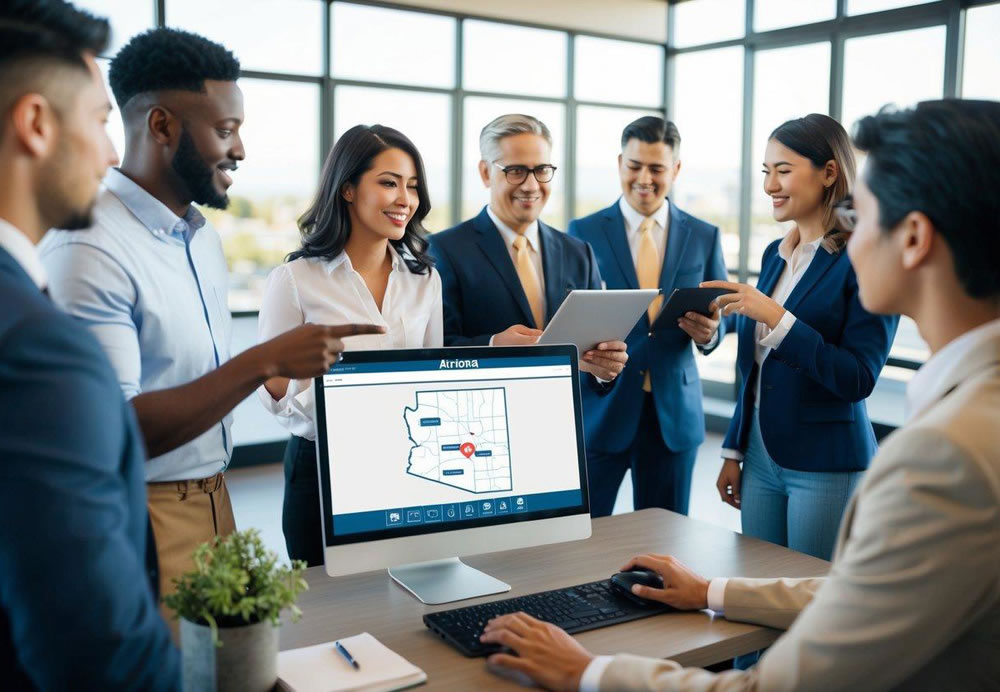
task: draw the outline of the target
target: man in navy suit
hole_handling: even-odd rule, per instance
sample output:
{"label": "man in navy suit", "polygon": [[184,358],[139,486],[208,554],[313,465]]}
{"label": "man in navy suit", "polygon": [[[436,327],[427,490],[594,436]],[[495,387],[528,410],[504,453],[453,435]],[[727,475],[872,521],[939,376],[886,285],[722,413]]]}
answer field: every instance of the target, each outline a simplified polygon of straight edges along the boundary
{"label": "man in navy suit", "polygon": [[[607,395],[598,397],[585,390],[583,398],[592,516],[610,515],[624,474],[632,469],[634,508],[660,507],[686,514],[696,453],[705,433],[700,380],[693,355],[692,340],[707,355],[717,346],[725,331],[718,318],[690,312],[674,325],[659,325],[651,331],[651,322],[664,299],[657,299],[626,339],[631,366]],[[614,205],[569,224],[569,234],[591,245],[608,289],[660,288],[665,297],[675,288],[696,287],[701,281],[727,278],[718,229],[678,209],[667,197],[680,167],[679,150],[680,136],[674,123],[649,115],[627,125],[622,136],[622,151],[618,159],[623,194]]]}
{"label": "man in navy suit", "polygon": [[0,188],[0,592],[0,686],[7,690],[54,689],[120,689],[171,690],[180,688],[179,657],[155,605],[156,561],[145,505],[143,441],[106,356],[86,330],[55,308],[45,292],[47,279],[35,247],[49,227],[77,229],[88,225],[101,176],[118,159],[104,129],[110,106],[94,56],[107,46],[109,24],[58,0],[7,0],[0,12],[0,162],[5,182]]}
{"label": "man in navy suit", "polygon": [[[550,184],[557,168],[551,164],[551,135],[544,123],[529,115],[507,114],[496,118],[483,129],[480,138],[481,157],[479,171],[484,185],[490,189],[490,202],[476,217],[430,237],[430,249],[441,277],[444,314],[444,340],[446,345],[533,345],[570,290],[603,288],[597,262],[589,245],[551,228],[538,220],[550,193]],[[607,342],[581,356],[580,369],[607,383],[623,371],[627,358],[625,342]],[[593,390],[603,392],[609,389],[588,378]]]}

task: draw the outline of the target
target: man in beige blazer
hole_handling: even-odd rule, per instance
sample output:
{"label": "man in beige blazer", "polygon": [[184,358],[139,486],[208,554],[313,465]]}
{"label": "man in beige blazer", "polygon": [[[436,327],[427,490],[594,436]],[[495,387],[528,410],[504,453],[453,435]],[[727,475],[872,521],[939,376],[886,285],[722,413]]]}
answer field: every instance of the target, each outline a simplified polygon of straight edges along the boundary
{"label": "man in beige blazer", "polygon": [[829,577],[817,579],[703,579],[669,556],[639,555],[624,566],[655,569],[664,578],[664,590],[637,587],[636,594],[681,608],[722,610],[727,618],[787,630],[752,669],[716,674],[660,660],[624,655],[594,657],[562,630],[521,613],[501,617],[488,624],[482,641],[503,644],[520,655],[494,654],[490,665],[516,669],[551,689],[614,690],[1000,690],[1000,270],[1000,102],[935,101],[901,112],[883,112],[859,122],[854,143],[869,154],[855,193],[856,226],[848,246],[865,309],[878,314],[902,313],[914,319],[933,354],[907,387],[909,422],[884,442],[844,516]]}

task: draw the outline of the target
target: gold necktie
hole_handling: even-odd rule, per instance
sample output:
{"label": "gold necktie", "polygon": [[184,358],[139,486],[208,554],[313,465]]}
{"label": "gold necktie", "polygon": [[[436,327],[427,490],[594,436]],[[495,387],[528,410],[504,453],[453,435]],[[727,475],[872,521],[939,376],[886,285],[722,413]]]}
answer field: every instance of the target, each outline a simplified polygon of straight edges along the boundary
{"label": "gold necktie", "polygon": [[[651,216],[643,220],[639,227],[640,241],[636,261],[636,270],[640,288],[645,289],[659,289],[661,265],[658,252],[652,237],[652,229],[655,222]],[[651,324],[658,313],[662,303],[662,296],[657,296],[648,307],[648,317]],[[646,370],[642,389],[647,392],[651,392],[651,383],[649,370]]]}
{"label": "gold necktie", "polygon": [[530,250],[526,237],[519,233],[513,242],[515,253],[515,267],[523,289],[528,301],[537,329],[544,329],[544,314],[542,306],[542,296],[539,278],[530,254]]}

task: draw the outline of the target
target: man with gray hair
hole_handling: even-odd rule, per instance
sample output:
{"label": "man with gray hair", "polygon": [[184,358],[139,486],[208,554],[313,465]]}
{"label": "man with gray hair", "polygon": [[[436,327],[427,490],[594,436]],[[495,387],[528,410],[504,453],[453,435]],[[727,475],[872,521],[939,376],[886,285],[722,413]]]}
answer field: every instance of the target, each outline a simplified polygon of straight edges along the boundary
{"label": "man with gray hair", "polygon": [[[444,339],[446,345],[533,345],[570,290],[602,288],[597,262],[590,246],[540,222],[539,217],[548,199],[556,168],[551,162],[552,139],[548,128],[540,120],[525,114],[507,114],[494,119],[481,131],[479,173],[484,184],[490,191],[490,202],[476,217],[430,237],[430,247],[442,280],[444,312]],[[625,342],[606,342],[581,356],[580,369],[606,382],[615,379],[627,362]]]}

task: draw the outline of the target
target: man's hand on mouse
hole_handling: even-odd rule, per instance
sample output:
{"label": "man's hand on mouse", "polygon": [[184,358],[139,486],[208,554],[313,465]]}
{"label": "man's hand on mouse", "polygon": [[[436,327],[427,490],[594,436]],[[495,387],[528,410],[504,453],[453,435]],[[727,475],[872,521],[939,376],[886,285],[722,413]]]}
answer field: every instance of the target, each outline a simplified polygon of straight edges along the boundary
{"label": "man's hand on mouse", "polygon": [[660,602],[681,610],[700,610],[708,607],[707,597],[709,581],[692,571],[675,558],[668,555],[645,554],[633,558],[622,567],[621,571],[640,569],[652,570],[662,578],[664,586],[660,589],[637,584],[632,587],[632,593],[640,597]]}
{"label": "man's hand on mouse", "polygon": [[493,654],[488,659],[489,665],[521,672],[543,688],[554,690],[577,690],[584,672],[594,657],[571,636],[559,627],[536,619],[524,613],[520,612],[491,619],[485,626],[481,641],[485,643],[499,644],[513,650],[517,655],[502,653]]}

